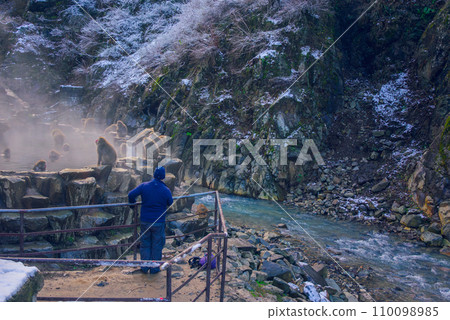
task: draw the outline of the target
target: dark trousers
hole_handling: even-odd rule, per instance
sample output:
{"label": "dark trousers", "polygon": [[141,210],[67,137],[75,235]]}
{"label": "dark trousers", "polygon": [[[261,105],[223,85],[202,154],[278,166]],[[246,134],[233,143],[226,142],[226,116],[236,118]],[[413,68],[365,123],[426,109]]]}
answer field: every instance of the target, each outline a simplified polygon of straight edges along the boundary
{"label": "dark trousers", "polygon": [[[165,223],[151,223],[141,222],[141,241],[140,250],[141,260],[153,260],[160,261],[162,258],[162,251],[165,244]],[[150,268],[151,273],[159,272],[159,267],[157,268]],[[148,267],[142,267],[141,269],[146,273],[149,269]]]}

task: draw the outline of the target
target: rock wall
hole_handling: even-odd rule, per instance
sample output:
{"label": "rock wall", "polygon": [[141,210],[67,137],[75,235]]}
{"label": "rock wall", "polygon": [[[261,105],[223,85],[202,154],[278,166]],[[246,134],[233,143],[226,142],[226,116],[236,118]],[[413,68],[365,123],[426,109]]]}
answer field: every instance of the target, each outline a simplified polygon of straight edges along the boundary
{"label": "rock wall", "polygon": [[[122,168],[113,168],[106,166],[99,166],[80,169],[65,169],[59,172],[10,172],[0,171],[0,182],[1,208],[17,209],[22,208],[44,208],[58,206],[76,206],[96,204],[128,203],[128,192],[137,186],[142,182],[142,176],[135,171]],[[66,210],[53,212],[35,213],[26,213],[24,217],[24,226],[25,232],[36,232],[48,230],[58,230],[132,224],[133,210],[127,206],[100,209]],[[24,247],[26,253],[52,250],[126,243],[132,238],[132,230],[125,231],[110,230],[91,232],[55,234],[53,235],[26,237]],[[0,232],[20,232],[20,215],[16,213],[1,213],[0,218]],[[79,251],[60,254],[63,257],[77,258],[86,257],[114,257],[122,251],[118,249],[98,250],[94,252],[85,252]],[[11,254],[18,253],[19,237],[0,237],[0,254]],[[168,213],[175,213],[191,207],[194,199],[181,199]],[[172,174],[168,173],[165,182],[174,193],[176,177]],[[176,170],[175,160],[166,164],[168,172]],[[202,222],[190,223],[197,228]],[[186,228],[181,226],[182,232],[190,232]]]}

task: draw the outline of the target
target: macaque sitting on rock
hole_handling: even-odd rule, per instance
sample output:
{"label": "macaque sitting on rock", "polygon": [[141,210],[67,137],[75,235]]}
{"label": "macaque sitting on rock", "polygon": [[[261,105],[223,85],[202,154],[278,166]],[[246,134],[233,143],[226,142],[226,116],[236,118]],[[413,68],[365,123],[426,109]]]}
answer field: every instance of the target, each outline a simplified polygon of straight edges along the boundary
{"label": "macaque sitting on rock", "polygon": [[126,137],[128,133],[128,129],[126,125],[120,119],[117,123],[117,133],[119,138],[124,138]]}
{"label": "macaque sitting on rock", "polygon": [[69,152],[70,150],[70,145],[67,143],[65,143],[62,148],[64,152]]}
{"label": "macaque sitting on rock", "polygon": [[3,158],[8,159],[10,159],[11,155],[11,153],[10,148],[6,148],[3,153],[3,155],[2,153]]}
{"label": "macaque sitting on rock", "polygon": [[65,140],[65,136],[63,132],[62,131],[58,129],[54,129],[53,131],[52,129],[52,135],[54,142],[55,147],[59,150],[62,148]]}
{"label": "macaque sitting on rock", "polygon": [[84,118],[83,120],[82,118],[83,130],[85,132],[92,132],[96,130],[96,126],[95,119],[91,118]]}
{"label": "macaque sitting on rock", "polygon": [[45,172],[47,168],[47,162],[44,160],[40,160],[36,162],[33,168],[34,171],[39,172]]}
{"label": "macaque sitting on rock", "polygon": [[60,159],[61,155],[60,153],[55,150],[51,150],[49,154],[49,159],[53,162],[59,159]]}
{"label": "macaque sitting on rock", "polygon": [[96,140],[98,157],[98,161],[97,165],[109,165],[114,166],[116,163],[117,158],[117,154],[113,146],[103,137],[100,137]]}

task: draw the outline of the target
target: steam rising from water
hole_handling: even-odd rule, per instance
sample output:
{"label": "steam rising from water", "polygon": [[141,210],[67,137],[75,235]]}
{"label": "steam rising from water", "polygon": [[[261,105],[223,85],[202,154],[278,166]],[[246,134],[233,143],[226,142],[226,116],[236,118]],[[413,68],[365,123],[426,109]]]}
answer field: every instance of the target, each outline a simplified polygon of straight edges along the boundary
{"label": "steam rising from water", "polygon": [[[47,171],[58,171],[65,168],[79,168],[90,165],[97,165],[97,156],[95,140],[103,134],[104,128],[95,128],[88,131],[83,130],[81,111],[62,106],[41,108],[37,107],[31,107],[15,95],[10,90],[6,89],[6,94],[0,94],[0,124],[6,124],[11,128],[3,134],[6,145],[0,145],[0,155],[8,147],[11,151],[11,159],[0,158],[0,170],[23,171],[30,171],[38,160],[47,160]],[[65,134],[65,143],[70,144],[70,150],[65,152],[56,148],[52,134],[53,129],[60,129]],[[49,159],[50,150],[56,150],[61,154],[61,158],[53,162]]]}

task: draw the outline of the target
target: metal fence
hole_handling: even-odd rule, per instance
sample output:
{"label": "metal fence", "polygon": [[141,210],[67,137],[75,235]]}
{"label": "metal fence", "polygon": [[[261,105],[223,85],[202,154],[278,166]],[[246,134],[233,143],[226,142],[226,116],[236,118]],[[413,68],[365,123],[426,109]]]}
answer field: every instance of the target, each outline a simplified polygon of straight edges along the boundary
{"label": "metal fence", "polygon": [[[76,265],[105,266],[151,267],[160,266],[161,270],[166,270],[166,298],[118,298],[112,297],[108,298],[46,297],[38,296],[37,300],[46,301],[161,301],[172,301],[172,297],[182,289],[202,271],[206,269],[206,282],[205,287],[192,301],[196,301],[205,293],[205,301],[210,301],[211,285],[220,278],[220,301],[224,300],[227,248],[227,230],[218,191],[212,191],[173,198],[175,202],[181,199],[209,195],[215,195],[215,209],[207,212],[214,214],[214,224],[180,235],[167,236],[166,239],[175,238],[182,238],[209,229],[214,231],[205,236],[169,261],[151,261],[137,260],[137,246],[139,242],[138,229],[138,209],[140,202],[134,204],[126,203],[106,204],[79,206],[32,209],[0,209],[0,213],[19,213],[19,233],[0,233],[0,237],[19,237],[19,253],[11,255],[0,255],[0,258],[15,261],[30,263],[52,263]],[[133,206],[133,223],[129,224],[88,228],[66,229],[35,232],[25,232],[25,214],[43,212],[118,207]],[[29,236],[38,236],[67,233],[74,233],[132,228],[133,232],[132,241],[128,243],[120,243],[113,245],[94,246],[78,248],[69,248],[56,250],[35,252],[24,252],[24,239]],[[208,258],[207,262],[177,288],[172,289],[172,265],[184,259],[187,255],[191,254],[205,243],[207,244],[207,257],[214,255],[216,262],[215,273],[211,267],[212,259]],[[38,258],[29,256],[55,255],[67,252],[99,250],[120,247],[133,248],[133,260],[80,259],[48,258]],[[167,219],[166,223],[184,218],[178,219]]]}

